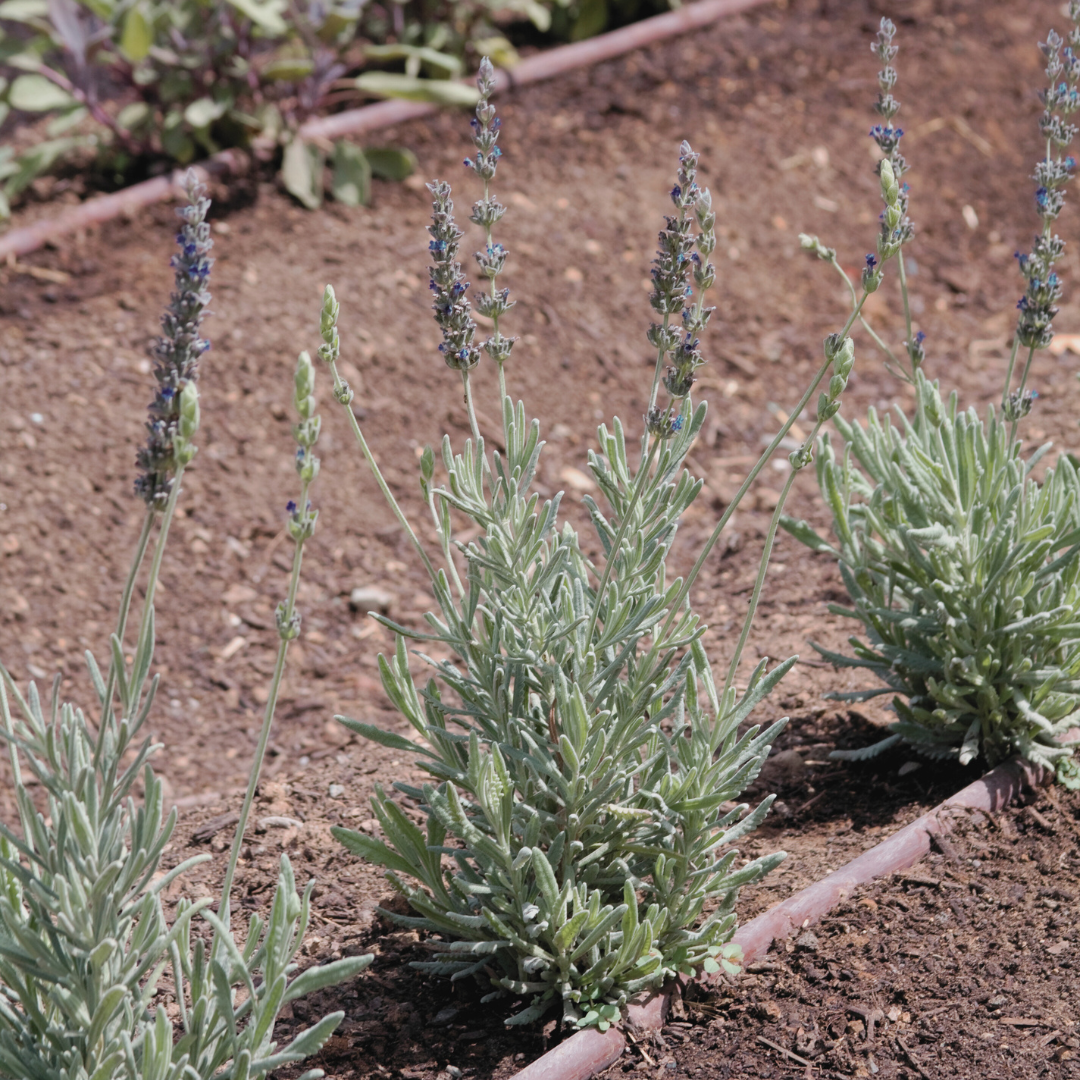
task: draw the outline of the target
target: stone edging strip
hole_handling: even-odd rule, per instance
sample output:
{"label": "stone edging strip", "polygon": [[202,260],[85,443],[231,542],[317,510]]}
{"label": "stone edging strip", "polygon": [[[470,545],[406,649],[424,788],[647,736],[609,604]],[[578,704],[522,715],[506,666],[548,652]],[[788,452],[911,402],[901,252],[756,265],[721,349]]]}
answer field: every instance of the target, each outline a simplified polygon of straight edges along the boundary
{"label": "stone edging strip", "polygon": [[[1025,787],[1036,787],[1048,781],[1048,774],[1014,758],[999,766],[826,877],[777,904],[740,928],[733,939],[743,947],[745,964],[765,954],[771,944],[822,918],[860,885],[915,864],[929,851],[932,835],[951,831],[950,812],[966,810],[997,811],[1015,799]],[[586,1080],[614,1064],[627,1045],[627,1033],[614,1026],[604,1033],[592,1028],[578,1032],[514,1075],[514,1080]],[[630,1032],[646,1035],[661,1029],[675,985],[629,1006],[626,1025]],[[697,981],[707,986],[716,977],[699,977]]]}

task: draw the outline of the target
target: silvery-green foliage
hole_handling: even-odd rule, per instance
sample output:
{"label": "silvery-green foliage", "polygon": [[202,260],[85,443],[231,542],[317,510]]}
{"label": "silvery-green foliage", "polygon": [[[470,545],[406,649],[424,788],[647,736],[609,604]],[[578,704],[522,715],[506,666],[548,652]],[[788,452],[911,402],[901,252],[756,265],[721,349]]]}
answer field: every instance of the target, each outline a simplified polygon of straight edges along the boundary
{"label": "silvery-green foliage", "polygon": [[[611,509],[590,506],[600,540],[607,549],[617,533],[610,519],[631,518],[604,596],[597,599],[575,530],[557,523],[558,499],[541,502],[531,488],[541,447],[538,424],[506,404],[506,455],[496,454],[492,485],[485,484],[480,451],[470,440],[460,455],[443,443],[449,486],[435,490],[442,506],[460,511],[483,530],[481,539],[460,546],[468,567],[465,595],[456,596],[444,571],[435,586],[441,614],[428,616],[428,636],[385,620],[399,635],[396,656],[379,659],[384,688],[424,742],[420,744],[349,719],[347,727],[395,749],[421,752],[419,763],[433,778],[424,788],[395,785],[420,803],[428,823],[423,831],[380,789],[372,802],[387,841],[339,828],[333,832],[350,850],[388,869],[390,878],[420,915],[398,921],[437,933],[428,970],[456,977],[485,974],[494,989],[530,1000],[514,1021],[527,1022],[561,1001],[568,1016],[594,1021],[597,1005],[622,1005],[631,993],[701,967],[734,933],[737,890],[775,867],[782,853],[737,866],[734,842],[764,819],[771,796],[751,812],[730,804],[756,775],[781,723],[739,734],[739,726],[794,662],[790,660],[766,673],[763,661],[741,698],[731,691],[719,702],[700,637],[705,627],[687,606],[668,631],[660,624],[680,583],[669,579],[666,563],[680,518],[702,487],[681,468],[706,413],[701,405],[685,429],[663,446],[635,510],[630,507],[634,482],[621,425],[601,430],[601,453],[589,463]],[[410,673],[407,639],[438,641],[460,660],[430,661],[434,677],[425,683]],[[597,601],[601,620],[587,633]]]}
{"label": "silvery-green foliage", "polygon": [[[512,349],[499,321],[512,305],[497,280],[509,253],[491,235],[505,208],[490,193],[499,162],[491,64],[480,63],[473,157],[464,162],[485,184],[470,218],[486,232],[477,262],[489,288],[473,299],[494,323],[492,338],[477,346],[449,184],[432,183],[431,283],[444,360],[461,375],[472,435],[458,454],[447,437],[441,448],[446,484],[435,484],[436,458],[429,447],[420,458],[421,488],[443,555],[438,568],[386,483],[350,406],[352,392],[339,376],[338,302],[326,287],[319,355],[328,364],[355,437],[388,503],[429,574],[439,613],[426,615],[427,633],[379,618],[399,636],[394,657],[379,657],[383,686],[420,741],[341,717],[346,727],[396,750],[418,754],[429,784],[396,784],[426,818],[421,828],[380,788],[372,801],[385,840],[338,827],[332,831],[350,850],[379,865],[418,914],[389,917],[429,932],[430,973],[481,979],[496,996],[513,995],[526,1003],[508,1023],[526,1023],[561,1004],[565,1019],[606,1029],[632,994],[697,971],[738,971],[734,908],[740,887],[758,880],[783,858],[782,852],[738,865],[735,843],[764,819],[773,798],[752,809],[735,801],[757,774],[784,720],[764,730],[741,725],[795,662],[757,666],[741,695],[734,684],[761,592],[784,502],[824,422],[837,410],[855,359],[849,331],[884,274],[871,266],[844,327],[824,340],[824,360],[717,523],[685,578],[671,577],[668,564],[680,521],[702,489],[684,465],[704,422],[707,407],[691,398],[710,314],[704,296],[715,281],[716,218],[709,191],[698,184],[698,155],[684,142],[651,273],[654,321],[645,334],[656,355],[639,451],[630,453],[623,423],[602,426],[589,462],[601,499],[585,498],[603,555],[593,564],[572,525],[559,522],[560,495],[546,500],[532,489],[542,445],[539,424],[508,396],[504,368]],[[766,535],[743,626],[719,692],[702,641],[705,627],[691,606],[691,588],[740,501],[816,393],[819,407],[810,434],[788,460],[791,466]],[[498,370],[503,451],[488,453],[473,404],[472,373],[483,373],[481,346]],[[898,249],[903,216],[900,187],[887,161],[879,171],[885,211],[877,248],[884,258]],[[426,683],[411,672],[407,639],[431,671]],[[423,642],[435,642],[448,660],[425,656]],[[454,539],[464,519],[475,539]]]}
{"label": "silvery-green foliage", "polygon": [[[381,620],[398,634],[396,654],[379,660],[384,689],[420,738],[419,742],[343,717],[345,725],[375,742],[418,755],[430,783],[394,787],[418,803],[427,823],[419,828],[382,788],[372,800],[385,840],[338,827],[333,833],[353,852],[381,866],[417,914],[396,921],[428,931],[433,958],[420,968],[457,979],[475,975],[499,995],[526,999],[510,1023],[527,1023],[560,1004],[566,1019],[607,1028],[633,993],[702,968],[737,970],[734,907],[740,886],[756,881],[784,857],[779,853],[738,865],[734,843],[765,818],[772,796],[752,810],[734,802],[757,773],[782,723],[740,731],[740,725],[795,661],[757,668],[741,696],[729,680],[718,693],[701,640],[705,627],[689,605],[686,580],[671,578],[667,564],[680,520],[702,488],[683,466],[705,419],[706,407],[690,401],[695,369],[703,362],[695,334],[709,321],[702,295],[713,281],[714,216],[708,193],[696,184],[697,156],[685,142],[654,269],[653,307],[663,319],[647,332],[657,356],[640,455],[630,455],[622,423],[602,427],[589,463],[604,503],[586,499],[605,560],[592,566],[572,525],[559,523],[560,496],[545,500],[532,488],[542,447],[539,424],[506,394],[503,368],[514,340],[503,336],[498,319],[513,306],[496,282],[508,254],[490,233],[505,209],[490,195],[499,157],[490,63],[481,63],[471,167],[485,184],[471,218],[486,231],[477,262],[490,287],[476,299],[496,324],[483,348],[499,369],[503,450],[489,455],[472,406],[471,375],[481,359],[458,253],[459,238],[448,184],[432,183],[431,278],[445,362],[461,373],[473,436],[458,454],[446,437],[441,454],[448,482],[435,484],[435,455],[428,449],[421,460],[421,489],[442,547],[443,565],[435,567],[386,487],[350,410],[355,433],[388,498],[431,574],[438,613],[426,615],[427,633]],[[337,300],[327,289],[321,355],[334,370],[337,399],[347,405],[351,395],[338,376]],[[431,671],[426,681],[412,673],[406,643],[411,638]],[[464,518],[480,533],[468,543],[453,538]],[[453,660],[428,659],[422,643],[435,641]],[[654,404],[667,361],[668,406]]]}
{"label": "silvery-green foliage", "polygon": [[854,701],[892,692],[898,717],[888,738],[866,749],[833,754],[851,759],[870,756],[902,740],[931,757],[952,757],[965,764],[981,754],[990,766],[1014,754],[1055,769],[1061,781],[1080,787],[1080,771],[1063,736],[1080,721],[1080,510],[1080,482],[1073,464],[1063,456],[1040,484],[1029,475],[1041,452],[1024,462],[1003,421],[992,410],[985,424],[974,410],[958,411],[955,394],[944,404],[936,386],[917,373],[922,418],[910,421],[897,409],[898,427],[870,410],[865,428],[836,417],[845,449],[838,455],[827,437],[821,441],[817,461],[818,480],[833,515],[835,546],[819,536],[804,522],[785,522],[789,529],[810,546],[836,557],[854,607],[829,609],[862,621],[869,641],[852,638],[854,657],[818,650],[835,664],[868,669],[885,681],[885,687],[835,697]]}
{"label": "silvery-green foliage", "polygon": [[[1030,474],[1048,446],[1024,460],[1016,432],[1019,421],[1030,412],[1034,395],[1026,388],[1035,353],[1049,344],[1062,286],[1053,267],[1065,244],[1052,230],[1076,162],[1060,156],[1077,131],[1068,121],[1079,105],[1080,62],[1072,48],[1080,45],[1080,0],[1071,0],[1069,47],[1052,31],[1043,45],[1048,83],[1040,125],[1047,150],[1036,168],[1035,206],[1042,225],[1031,252],[1017,257],[1026,284],[1004,381],[1001,415],[991,410],[985,422],[972,410],[960,411],[954,394],[947,406],[924,374],[925,334],[914,331],[901,249],[913,236],[906,191],[893,247],[879,250],[883,265],[895,256],[907,333],[901,358],[862,320],[886,358],[886,367],[914,386],[916,414],[911,421],[898,408],[899,428],[870,410],[865,427],[835,418],[845,448],[837,453],[826,437],[819,443],[818,479],[832,513],[837,545],[828,544],[805,523],[785,518],[784,527],[815,549],[836,556],[854,608],[832,608],[862,621],[869,640],[851,639],[855,657],[825,652],[836,664],[867,668],[881,677],[886,686],[839,697],[854,701],[892,692],[898,719],[889,738],[864,749],[833,754],[840,758],[867,758],[903,740],[925,754],[968,762],[980,756],[991,766],[1014,754],[1054,769],[1062,783],[1080,787],[1080,768],[1065,737],[1080,718],[1080,627],[1075,614],[1080,595],[1080,537],[1076,470],[1063,458],[1040,485]],[[887,121],[870,131],[882,152],[881,175],[891,165],[897,177],[908,168],[898,148],[903,131],[891,123],[897,111],[894,26],[884,18],[872,49],[882,62],[877,110]],[[841,271],[835,253],[810,236],[803,244]],[[1021,349],[1024,354],[1018,388],[1010,389]]]}
{"label": "silvery-green foliage", "polygon": [[[99,711],[95,725],[76,706],[59,701],[59,677],[45,709],[33,683],[24,698],[6,669],[0,666],[0,738],[9,749],[20,828],[0,822],[0,1076],[20,1080],[248,1080],[316,1053],[342,1018],[340,1011],[325,1018],[280,1049],[272,1036],[282,1005],[297,997],[352,976],[370,963],[371,956],[351,958],[296,974],[296,958],[307,926],[311,887],[299,896],[287,858],[283,858],[269,919],[252,918],[241,949],[229,926],[229,885],[251,797],[246,801],[218,913],[210,910],[211,900],[180,900],[171,922],[163,911],[162,892],[207,855],[190,859],[165,873],[158,868],[176,823],[175,809],[164,819],[162,787],[148,760],[156,749],[145,732],[159,681],[150,677],[155,639],[153,597],[167,535],[199,424],[195,361],[207,345],[199,335],[209,266],[203,189],[189,175],[177,267],[177,288],[156,350],[158,382],[137,491],[147,504],[145,520],[122,597],[106,675],[88,651],[86,657]],[[297,462],[305,510],[289,522],[297,548],[271,702],[276,696],[286,646],[293,633],[300,547],[315,525],[305,497],[319,466],[306,456]],[[310,361],[297,372],[298,437],[307,454],[319,434],[311,394],[313,374]],[[123,644],[134,586],[155,530],[156,534],[139,625],[130,662]],[[165,1010],[161,978],[168,973],[179,1018],[177,1031]],[[195,918],[207,923],[209,940],[191,934]],[[269,705],[260,742],[261,754],[274,713]],[[261,755],[252,770],[253,790]]]}
{"label": "silvery-green foliage", "polygon": [[[284,1002],[357,973],[371,957],[353,958],[310,970],[290,980],[307,923],[310,889],[300,898],[285,857],[269,920],[253,918],[242,950],[209,908],[211,900],[180,901],[171,923],[163,910],[161,894],[175,879],[210,856],[193,857],[165,873],[159,872],[160,859],[176,825],[175,809],[163,820],[162,786],[147,760],[155,748],[141,734],[153,702],[156,679],[135,721],[119,720],[95,736],[81,710],[58,700],[58,680],[46,711],[33,684],[24,698],[5,670],[0,669],[0,714],[11,755],[21,829],[0,827],[0,1075],[17,1080],[116,1078],[130,1080],[208,1080],[212,1077],[255,1077],[316,1052],[343,1017],[333,1013],[280,1050],[273,1041],[273,1025]],[[152,1009],[163,973],[169,973],[180,1012],[178,1033],[163,1008]],[[196,915],[217,931],[211,945],[190,934]],[[45,805],[37,807],[26,781],[32,776],[45,794]],[[105,686],[91,660],[99,693]],[[133,789],[142,780],[141,799]]]}

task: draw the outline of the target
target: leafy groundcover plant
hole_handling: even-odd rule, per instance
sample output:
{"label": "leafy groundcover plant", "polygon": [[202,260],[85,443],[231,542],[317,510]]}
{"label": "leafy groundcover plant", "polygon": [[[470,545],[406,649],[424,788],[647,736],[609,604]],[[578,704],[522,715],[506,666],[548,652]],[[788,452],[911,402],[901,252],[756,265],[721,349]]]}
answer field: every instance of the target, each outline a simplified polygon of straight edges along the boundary
{"label": "leafy groundcover plant", "polygon": [[518,56],[505,34],[511,24],[526,22],[538,33],[575,40],[601,32],[609,20],[628,22],[666,7],[662,0],[235,0],[0,0],[0,123],[14,110],[49,119],[38,142],[20,153],[0,146],[0,220],[36,178],[65,163],[90,161],[106,183],[122,184],[172,162],[185,166],[197,157],[231,147],[250,148],[263,160],[280,157],[283,185],[303,204],[314,209],[322,199],[324,165],[329,165],[333,198],[351,205],[368,202],[371,175],[403,180],[416,164],[411,153],[384,147],[362,149],[343,139],[336,142],[329,156],[321,141],[306,142],[296,136],[305,119],[364,97],[400,97],[468,107],[476,103],[475,90],[459,81],[466,58],[489,52],[503,66],[512,67]]}
{"label": "leafy groundcover plant", "polygon": [[[498,281],[509,253],[492,235],[505,209],[491,193],[500,155],[489,62],[481,65],[470,167],[484,186],[469,218],[485,235],[476,258],[483,284],[471,301],[494,329],[479,343],[458,255],[460,239],[449,184],[433,182],[430,278],[444,361],[461,375],[472,436],[458,453],[446,437],[440,455],[447,482],[436,483],[436,457],[429,447],[422,456],[420,483],[441,553],[433,558],[388,489],[349,405],[353,394],[338,376],[338,302],[326,289],[321,350],[360,447],[431,579],[438,608],[422,631],[379,618],[398,635],[395,655],[379,658],[384,689],[420,738],[414,740],[342,717],[348,728],[387,746],[415,754],[430,783],[394,786],[418,804],[427,822],[422,829],[380,788],[372,802],[384,839],[340,828],[334,833],[349,850],[385,868],[416,914],[391,918],[424,931],[433,957],[422,969],[454,978],[477,977],[496,996],[520,999],[510,1023],[526,1023],[559,1006],[568,1022],[607,1028],[632,994],[699,969],[737,971],[738,949],[732,943],[737,892],[779,863],[782,853],[740,863],[734,844],[763,820],[773,797],[751,810],[735,801],[758,771],[782,724],[744,728],[743,723],[795,661],[758,665],[742,689],[734,681],[763,582],[781,510],[771,520],[746,620],[719,690],[701,640],[705,627],[690,603],[690,588],[737,505],[791,426],[788,420],[750,473],[685,578],[674,577],[668,567],[679,520],[702,488],[683,466],[705,419],[706,405],[691,398],[695,371],[703,361],[699,338],[712,314],[704,299],[714,280],[715,217],[709,192],[696,183],[698,157],[685,142],[652,274],[655,321],[647,331],[656,362],[639,450],[618,418],[601,428],[588,462],[604,502],[586,500],[603,557],[591,562],[574,527],[559,522],[560,496],[546,501],[531,489],[542,447],[539,424],[506,394],[505,370],[515,342],[503,329],[513,303]],[[837,408],[855,357],[849,331],[858,311],[826,342],[824,360],[790,417],[798,417],[822,384],[813,434],[795,454],[779,506],[811,456],[812,438]],[[501,450],[490,454],[472,404],[472,379],[483,352],[495,366],[501,398]],[[881,176],[886,218],[899,223],[901,192],[888,169]],[[409,639],[430,673],[426,681],[410,669]],[[430,641],[453,659],[429,659],[423,651]],[[455,531],[479,527],[477,540],[454,540]],[[863,299],[881,278],[875,270],[865,284]],[[881,254],[894,251],[886,234]]]}
{"label": "leafy groundcover plant", "polygon": [[[269,916],[253,915],[242,941],[230,929],[230,890],[269,734],[288,643],[300,629],[295,603],[303,546],[316,524],[306,496],[319,468],[312,451],[320,429],[312,395],[312,361],[302,353],[295,376],[300,505],[291,507],[289,530],[296,547],[288,598],[278,608],[279,654],[256,755],[219,902],[180,900],[170,923],[161,900],[164,890],[207,856],[195,857],[161,874],[158,869],[176,822],[176,810],[164,816],[162,785],[149,763],[156,748],[143,733],[159,683],[149,678],[154,642],[154,595],[165,544],[199,423],[196,377],[199,358],[208,346],[200,332],[211,265],[207,198],[189,177],[189,205],[182,210],[175,290],[155,352],[157,384],[136,489],[146,504],[145,519],[123,593],[105,675],[89,651],[86,657],[100,712],[92,724],[81,709],[59,700],[59,676],[45,704],[33,682],[24,697],[7,670],[0,666],[0,737],[8,746],[20,828],[0,823],[0,1075],[15,1080],[247,1080],[307,1057],[321,1048],[344,1014],[330,1014],[282,1048],[273,1039],[274,1025],[284,1003],[352,976],[371,963],[372,956],[350,958],[297,974],[296,958],[308,925],[311,888],[298,894],[289,860],[284,855]],[[127,621],[141,570],[151,550],[142,610],[132,646]],[[32,775],[43,792],[39,804],[23,782]]]}
{"label": "leafy groundcover plant", "polygon": [[[1053,231],[1076,161],[1063,155],[1077,129],[1068,120],[1078,107],[1080,4],[1073,0],[1068,45],[1053,31],[1043,45],[1048,80],[1040,126],[1047,150],[1036,166],[1036,208],[1043,224],[1030,253],[1017,256],[1027,287],[1021,300],[999,415],[992,407],[985,421],[972,409],[960,411],[955,392],[947,402],[924,374],[924,334],[914,333],[901,251],[895,253],[908,338],[896,353],[868,326],[890,369],[915,386],[916,412],[911,420],[897,407],[897,425],[870,410],[865,427],[836,417],[843,446],[839,451],[823,435],[817,459],[818,482],[832,512],[836,544],[825,541],[804,522],[783,521],[785,527],[816,550],[836,556],[853,607],[830,609],[863,622],[868,641],[852,638],[854,657],[818,650],[838,665],[866,668],[887,685],[837,697],[854,701],[891,693],[898,718],[887,738],[865,749],[835,753],[833,757],[866,758],[902,741],[928,756],[996,764],[1014,754],[1051,769],[1069,787],[1080,787],[1080,771],[1068,733],[1080,725],[1080,484],[1075,464],[1063,454],[1039,483],[1031,472],[1050,447],[1044,445],[1025,459],[1016,429],[1036,396],[1027,387],[1035,353],[1049,345],[1061,286],[1054,268],[1065,244]],[[877,109],[884,121],[870,132],[883,152],[882,167],[901,177],[907,166],[898,148],[903,131],[892,123],[899,106],[891,92],[896,82],[894,26],[884,19],[873,49],[883,64]],[[803,244],[840,270],[833,252],[811,236]],[[898,239],[906,246],[914,233],[905,216]],[[1018,357],[1024,360],[1017,388],[1013,384]]]}

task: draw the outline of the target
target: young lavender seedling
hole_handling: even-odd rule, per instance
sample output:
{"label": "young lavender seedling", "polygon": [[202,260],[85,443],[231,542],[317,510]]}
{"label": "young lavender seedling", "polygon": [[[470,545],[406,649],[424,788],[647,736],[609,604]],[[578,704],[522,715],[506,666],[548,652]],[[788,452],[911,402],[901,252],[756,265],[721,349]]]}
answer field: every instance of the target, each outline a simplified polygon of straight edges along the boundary
{"label": "young lavender seedling", "polygon": [[[200,422],[196,382],[199,358],[209,345],[201,336],[211,262],[205,191],[189,174],[175,266],[176,286],[155,350],[157,386],[136,488],[147,510],[122,596],[106,677],[88,651],[87,660],[101,713],[93,726],[80,708],[59,701],[59,676],[45,707],[33,682],[24,698],[7,670],[0,666],[0,733],[9,751],[21,829],[0,826],[0,1077],[38,1080],[211,1080],[214,1076],[257,1077],[316,1053],[341,1020],[341,1012],[325,1018],[280,1050],[273,1041],[274,1022],[286,1001],[356,974],[372,957],[356,957],[293,975],[307,922],[310,888],[301,898],[284,856],[269,919],[253,917],[242,947],[228,925],[231,882],[269,731],[287,644],[299,625],[294,608],[302,545],[315,526],[305,498],[319,466],[310,454],[318,434],[311,361],[302,355],[296,381],[302,510],[293,510],[289,526],[297,551],[288,598],[279,611],[279,659],[218,911],[209,910],[212,901],[181,899],[170,924],[160,898],[167,887],[208,856],[195,856],[161,875],[157,871],[177,820],[175,808],[164,818],[163,790],[148,760],[157,748],[142,734],[159,682],[149,678],[155,637],[153,600],[167,537]],[[125,658],[125,638],[132,597],[156,529],[132,660]],[[169,967],[179,1024],[154,1000]],[[28,770],[47,795],[44,811],[35,805],[22,781]],[[210,944],[190,933],[195,918],[206,920],[215,931]]]}
{"label": "young lavender seedling", "polygon": [[[1053,31],[1043,45],[1048,83],[1040,125],[1047,151],[1036,167],[1036,207],[1043,225],[1030,254],[1017,255],[1026,284],[1004,381],[1001,418],[991,409],[985,422],[973,410],[959,411],[955,392],[945,403],[936,384],[926,380],[924,334],[913,332],[902,254],[896,258],[907,332],[903,360],[867,325],[889,368],[914,386],[917,412],[911,421],[896,408],[899,429],[870,409],[865,427],[835,418],[845,448],[839,455],[825,436],[819,446],[817,476],[834,518],[835,546],[804,523],[786,519],[783,525],[812,548],[836,556],[854,607],[829,609],[863,622],[869,641],[852,638],[854,657],[818,649],[838,665],[868,668],[885,686],[833,697],[853,701],[891,693],[898,718],[887,738],[867,748],[834,753],[834,758],[867,758],[902,741],[928,756],[995,764],[1014,754],[1055,771],[1061,783],[1080,788],[1080,771],[1068,733],[1080,723],[1080,634],[1074,617],[1080,597],[1080,483],[1074,463],[1062,455],[1040,485],[1030,473],[1049,445],[1023,459],[1016,427],[1033,405],[1027,385],[1035,353],[1049,345],[1061,285],[1054,268],[1065,244],[1052,230],[1076,161],[1062,155],[1077,130],[1067,121],[1079,104],[1080,3],[1073,0],[1068,48]],[[902,131],[891,124],[896,113],[894,25],[883,19],[873,50],[883,63],[878,110],[887,122],[871,131],[897,176],[906,166],[897,149]],[[803,244],[840,270],[834,253],[811,236]],[[899,239],[902,247],[914,233],[905,215]],[[1011,388],[1021,349],[1025,357],[1017,388]]]}
{"label": "young lavender seedling", "polygon": [[[706,405],[693,400],[694,373],[703,360],[699,336],[709,321],[704,295],[714,282],[715,216],[708,191],[697,184],[698,156],[686,142],[680,148],[677,178],[653,270],[651,343],[657,354],[638,455],[630,454],[622,421],[603,426],[588,462],[605,503],[586,501],[604,554],[596,564],[587,559],[575,528],[558,520],[560,496],[544,501],[531,488],[541,451],[540,426],[507,393],[504,369],[513,347],[500,322],[510,309],[509,295],[495,284],[509,254],[491,235],[504,210],[490,193],[499,163],[491,65],[481,64],[471,167],[485,184],[470,217],[486,234],[477,264],[490,285],[475,302],[495,323],[490,339],[478,344],[449,184],[432,182],[431,279],[444,361],[461,373],[471,433],[460,452],[444,437],[441,456],[447,483],[436,484],[436,454],[425,449],[420,464],[421,487],[443,554],[438,567],[387,486],[349,404],[352,394],[339,375],[338,303],[329,285],[325,293],[322,355],[364,456],[430,576],[438,612],[426,615],[426,632],[375,616],[398,635],[394,656],[378,658],[385,692],[421,738],[416,742],[366,723],[338,717],[349,729],[385,746],[416,755],[430,782],[394,786],[418,804],[427,821],[419,828],[381,787],[371,802],[384,838],[336,827],[333,832],[349,850],[381,866],[416,914],[389,918],[427,932],[428,972],[480,979],[492,996],[521,999],[508,1024],[526,1023],[559,1006],[568,1022],[605,1028],[617,1020],[630,995],[700,969],[738,971],[734,907],[740,887],[757,880],[783,858],[782,852],[736,866],[735,842],[762,822],[773,796],[752,809],[735,801],[758,771],[784,720],[764,730],[741,725],[795,661],[758,663],[741,692],[734,681],[761,591],[780,513],[773,514],[746,620],[720,690],[701,640],[706,628],[690,603],[690,590],[740,500],[822,384],[812,436],[794,453],[780,508],[798,471],[810,462],[814,437],[838,406],[855,357],[849,332],[880,273],[869,277],[845,326],[825,341],[825,357],[814,378],[720,520],[686,579],[672,578],[668,566],[680,519],[702,488],[683,466],[705,419]],[[497,364],[504,451],[488,453],[472,402],[472,386],[483,351]],[[425,683],[412,675],[406,641],[437,642],[454,660],[424,659],[432,675]],[[902,216],[899,187],[887,165],[881,172],[886,218],[898,229]],[[462,517],[480,529],[468,543],[453,536]]]}

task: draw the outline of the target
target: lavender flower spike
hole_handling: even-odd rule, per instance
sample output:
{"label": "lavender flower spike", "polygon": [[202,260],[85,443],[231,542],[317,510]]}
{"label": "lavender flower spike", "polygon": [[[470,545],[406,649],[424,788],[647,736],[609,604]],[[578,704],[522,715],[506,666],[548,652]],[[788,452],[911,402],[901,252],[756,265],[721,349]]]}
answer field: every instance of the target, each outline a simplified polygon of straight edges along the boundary
{"label": "lavender flower spike", "polygon": [[176,288],[162,320],[162,333],[153,347],[158,388],[149,410],[147,445],[136,454],[140,473],[135,483],[135,493],[154,509],[162,509],[168,502],[176,473],[193,457],[194,447],[189,444],[199,422],[195,387],[199,358],[211,347],[200,335],[201,323],[211,298],[206,288],[213,260],[207,256],[213,245],[206,217],[210,202],[193,169],[184,178],[188,204],[176,210],[183,222],[176,239],[180,249],[170,262],[175,271]]}

